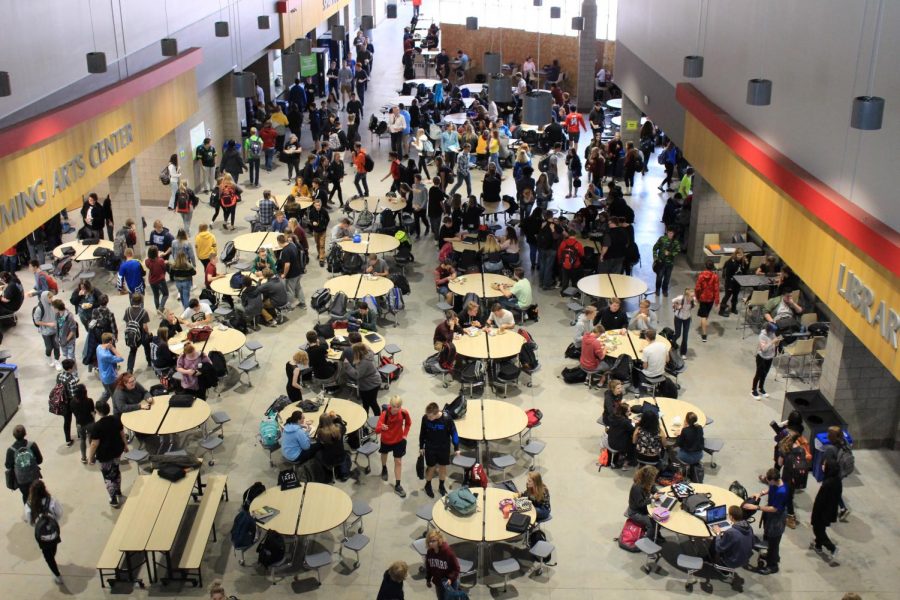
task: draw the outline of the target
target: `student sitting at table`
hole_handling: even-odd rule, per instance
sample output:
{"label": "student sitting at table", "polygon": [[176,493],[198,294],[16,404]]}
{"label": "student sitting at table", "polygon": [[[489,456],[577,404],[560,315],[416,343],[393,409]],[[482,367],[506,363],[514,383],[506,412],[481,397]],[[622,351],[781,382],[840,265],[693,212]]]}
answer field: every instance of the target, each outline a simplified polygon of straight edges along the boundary
{"label": "student sitting at table", "polygon": [[697,415],[693,412],[688,412],[685,417],[685,422],[675,442],[677,449],[676,455],[678,460],[688,465],[694,465],[701,462],[703,456],[704,444],[704,440],[703,427],[699,424]]}
{"label": "student sitting at table", "polygon": [[283,233],[287,230],[288,226],[288,221],[284,212],[279,210],[275,214],[274,218],[271,222],[269,227],[269,231],[274,232]]}
{"label": "student sitting at table", "polygon": [[487,320],[486,328],[495,328],[501,331],[514,329],[516,325],[514,316],[511,312],[505,309],[501,303],[497,302],[492,305],[491,312]]}
{"label": "student sitting at table", "polygon": [[201,302],[196,297],[189,300],[188,308],[185,309],[179,318],[180,322],[191,327],[200,327],[206,325],[211,324],[213,320],[213,314],[208,304]]}
{"label": "student sitting at table", "polygon": [[113,414],[117,415],[138,410],[144,410],[149,409],[153,402],[153,399],[142,385],[139,384],[133,374],[128,371],[119,375],[115,385],[115,390],[113,394]]}
{"label": "student sitting at table", "polygon": [[[454,300],[454,295],[449,288],[449,282],[457,277],[456,270],[448,258],[443,258],[434,272],[434,280],[437,292],[443,296],[446,303],[452,305]],[[449,222],[449,217],[445,221]]]}
{"label": "student sitting at table", "polygon": [[524,497],[530,500],[536,511],[536,522],[539,523],[548,519],[551,513],[550,500],[550,495],[547,486],[543,484],[542,478],[539,472],[535,471],[529,471],[526,480],[526,488],[524,492],[517,495],[517,497]]}
{"label": "student sitting at table", "polygon": [[803,310],[802,306],[794,300],[791,294],[786,294],[772,298],[764,305],[764,317],[767,322],[773,323],[777,326],[779,334],[792,333],[800,330],[799,320],[796,315],[802,314]]}
{"label": "student sitting at table", "polygon": [[[496,284],[492,287],[502,293],[503,297],[499,299],[500,303],[508,308],[522,310],[528,310],[533,304],[533,299],[531,283],[525,276],[525,270],[521,267],[516,267],[513,271],[513,276],[514,284],[511,286],[504,286]],[[534,315],[529,314],[536,322],[537,318],[537,309],[535,308]]]}
{"label": "student sitting at table", "polygon": [[166,309],[162,318],[159,326],[167,328],[170,337],[174,336],[183,332],[183,329],[178,318],[173,311]]}
{"label": "student sitting at table", "polygon": [[745,520],[743,509],[735,504],[728,507],[727,518],[732,526],[724,531],[720,531],[718,526],[714,526],[712,532],[714,536],[708,547],[708,557],[711,563],[732,568],[739,568],[748,564],[753,551],[753,534],[750,524]]}
{"label": "student sitting at table", "polygon": [[472,327],[481,328],[485,325],[486,320],[484,315],[478,302],[472,301],[468,301],[458,316],[461,327],[465,329]]}
{"label": "student sitting at table", "polygon": [[777,275],[780,269],[778,259],[773,255],[767,255],[764,260],[759,266],[754,274],[762,276],[773,277]]}
{"label": "student sitting at table", "polygon": [[499,273],[503,270],[502,251],[499,241],[493,234],[489,234],[481,246],[483,266],[484,271],[488,273]]}
{"label": "student sitting at table", "polygon": [[633,433],[632,442],[635,446],[636,457],[639,462],[655,464],[660,469],[665,466],[663,442],[660,433],[660,418],[657,410],[648,409],[641,412],[640,420]]}
{"label": "student sitting at table", "polygon": [[295,198],[310,198],[310,191],[308,186],[304,182],[302,177],[298,176],[295,180],[295,184],[291,190],[291,195]]}
{"label": "student sitting at table", "polygon": [[616,451],[621,457],[621,465],[611,463],[610,468],[616,468],[620,467],[625,468],[629,465],[634,465],[634,448],[633,438],[634,426],[629,416],[629,406],[623,403],[616,404],[606,429],[607,437],[607,447]]}
{"label": "student sitting at table", "polygon": [[603,406],[602,423],[608,426],[617,406],[622,403],[624,396],[624,386],[623,382],[617,379],[610,379],[606,390],[605,390]]}
{"label": "student sitting at table", "polygon": [[598,317],[595,321],[595,324],[601,324],[605,330],[610,331],[627,328],[629,322],[626,312],[622,307],[622,301],[618,298],[611,298],[607,307],[601,310]]}
{"label": "student sitting at table", "polygon": [[281,451],[285,459],[294,465],[302,464],[314,456],[317,448],[314,448],[309,437],[309,424],[304,422],[302,411],[296,410],[286,419],[281,438]]}
{"label": "student sitting at table", "polygon": [[315,331],[308,331],[306,335],[307,345],[306,351],[308,355],[310,368],[312,368],[314,378],[321,380],[332,380],[336,376],[338,368],[336,364],[328,361],[328,344],[324,341],[320,341],[318,336]]}
{"label": "student sitting at table", "polygon": [[473,231],[479,228],[481,216],[484,212],[484,208],[478,203],[476,197],[473,195],[469,195],[466,202],[462,207],[462,228],[469,231]]}
{"label": "student sitting at table", "polygon": [[593,373],[602,373],[610,369],[611,365],[605,361],[606,355],[606,351],[605,346],[600,338],[605,332],[603,325],[597,325],[590,331],[583,335],[581,344],[580,365],[583,370]]}
{"label": "student sitting at table", "polygon": [[596,317],[597,309],[594,305],[588,305],[579,315],[573,327],[573,344],[580,350],[583,336],[593,328],[593,323]]}
{"label": "student sitting at table", "polygon": [[651,310],[651,304],[649,300],[644,299],[639,302],[639,310],[629,322],[628,329],[638,331],[643,331],[649,329],[657,329],[658,325],[658,320],[656,312]]}
{"label": "student sitting at table", "polygon": [[453,343],[455,335],[461,335],[463,331],[459,323],[459,317],[450,309],[445,312],[445,320],[436,327],[434,332],[433,339],[434,349],[439,352],[443,348],[444,344]]}
{"label": "student sitting at table", "polygon": [[258,287],[259,291],[263,298],[263,308],[271,314],[277,314],[277,323],[283,323],[286,319],[279,311],[286,310],[290,310],[290,302],[286,285],[283,279],[278,275],[267,268],[262,271],[262,281]]}
{"label": "student sitting at table", "polygon": [[379,258],[377,254],[369,254],[363,270],[365,274],[373,275],[383,277],[387,277],[389,273],[388,265],[384,259]]}
{"label": "student sitting at table", "polygon": [[260,272],[267,268],[271,269],[273,271],[277,271],[276,260],[271,250],[267,248],[259,248],[254,259],[251,263],[250,272],[255,273]]}
{"label": "student sitting at table", "polygon": [[633,483],[629,493],[628,502],[627,517],[645,528],[647,537],[661,544],[665,542],[664,536],[658,533],[659,527],[657,522],[649,516],[648,506],[651,501],[659,496],[656,490],[655,483],[659,470],[652,466],[644,466],[637,470],[633,477]]}
{"label": "student sitting at table", "polygon": [[169,328],[161,325],[157,330],[156,336],[150,339],[150,343],[151,363],[154,370],[160,374],[167,375],[174,369],[177,357],[169,348],[168,344],[169,334]]}
{"label": "student sitting at table", "polygon": [[361,300],[357,305],[356,309],[351,312],[348,319],[348,322],[357,326],[361,329],[365,329],[369,331],[377,331],[377,317],[375,313],[371,311],[368,304]]}

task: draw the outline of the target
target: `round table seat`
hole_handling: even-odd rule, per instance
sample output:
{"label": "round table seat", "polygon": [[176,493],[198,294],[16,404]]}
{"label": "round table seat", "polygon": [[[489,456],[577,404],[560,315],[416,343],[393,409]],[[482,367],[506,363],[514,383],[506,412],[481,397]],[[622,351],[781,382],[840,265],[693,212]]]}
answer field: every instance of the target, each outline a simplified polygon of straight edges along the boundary
{"label": "round table seat", "polygon": [[339,292],[345,293],[349,299],[354,299],[361,298],[367,295],[371,295],[377,298],[387,294],[395,287],[393,282],[386,277],[361,275],[344,275],[328,279],[324,285],[333,295]]}
{"label": "round table seat", "polygon": [[456,279],[449,282],[448,287],[455,294],[463,296],[470,293],[474,293],[481,298],[497,298],[503,296],[501,291],[493,288],[494,284],[513,286],[516,282],[508,277],[496,274],[484,274],[476,273],[460,276]]}
{"label": "round table seat", "polygon": [[[212,326],[212,330],[209,338],[206,342],[204,348],[204,342],[198,342],[194,344],[196,349],[202,349],[207,355],[212,351],[219,351],[226,355],[237,351],[245,345],[247,336],[237,329],[231,328],[220,329],[220,325]],[[176,354],[180,354],[187,337],[187,330],[172,337],[169,341],[169,346],[171,351]]]}
{"label": "round table seat", "polygon": [[392,236],[384,234],[374,233],[362,233],[360,242],[353,242],[352,239],[342,240],[339,244],[342,250],[346,252],[360,254],[379,254],[393,251],[399,247],[399,240]]}
{"label": "round table seat", "polygon": [[577,284],[578,289],[583,293],[589,296],[601,298],[628,298],[645,294],[648,288],[647,284],[638,278],[619,274],[595,274],[581,278]]}

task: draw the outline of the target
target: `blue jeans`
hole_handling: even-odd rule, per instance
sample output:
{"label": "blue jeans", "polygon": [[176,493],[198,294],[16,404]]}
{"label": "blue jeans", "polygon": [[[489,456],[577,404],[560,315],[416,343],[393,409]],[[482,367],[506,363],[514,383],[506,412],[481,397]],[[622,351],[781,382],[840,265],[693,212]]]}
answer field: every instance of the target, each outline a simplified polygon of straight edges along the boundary
{"label": "blue jeans", "polygon": [[540,507],[535,507],[537,522],[542,522],[549,518],[550,514],[550,510],[546,508]]}
{"label": "blue jeans", "polygon": [[468,171],[464,174],[457,172],[456,176],[457,178],[456,184],[454,186],[451,190],[448,195],[451,196],[460,188],[464,181],[466,185],[467,195],[471,195],[472,191],[471,175]]}
{"label": "blue jeans", "polygon": [[[436,595],[439,600],[444,600],[445,596],[446,586],[442,583],[435,586]],[[459,590],[459,581],[458,579],[455,581],[451,581],[449,586],[455,590]]]}
{"label": "blue jeans", "polygon": [[369,196],[369,189],[367,184],[366,173],[359,173],[358,171],[354,178],[354,184],[356,188],[358,195],[363,196]]}
{"label": "blue jeans", "polygon": [[515,296],[508,297],[501,297],[497,299],[498,303],[505,308],[511,310],[525,310],[519,308],[518,302]]}
{"label": "blue jeans", "polygon": [[273,159],[275,155],[275,147],[265,149],[265,168],[267,171],[271,171],[273,166]]}
{"label": "blue jeans", "polygon": [[701,462],[703,457],[703,452],[702,450],[695,452],[688,452],[678,447],[676,454],[677,458],[682,462],[689,465],[693,465]]}
{"label": "blue jeans", "polygon": [[548,288],[553,286],[553,272],[555,264],[556,255],[554,251],[550,250],[538,249],[538,258],[540,265],[540,277],[541,287]]}
{"label": "blue jeans", "polygon": [[691,322],[691,318],[685,319],[681,319],[675,316],[674,321],[675,338],[674,343],[678,343],[680,339],[680,355],[686,355],[688,347],[688,338]]}
{"label": "blue jeans", "polygon": [[176,288],[178,291],[180,299],[184,309],[187,309],[189,304],[192,281],[190,280],[176,280],[175,282]]}

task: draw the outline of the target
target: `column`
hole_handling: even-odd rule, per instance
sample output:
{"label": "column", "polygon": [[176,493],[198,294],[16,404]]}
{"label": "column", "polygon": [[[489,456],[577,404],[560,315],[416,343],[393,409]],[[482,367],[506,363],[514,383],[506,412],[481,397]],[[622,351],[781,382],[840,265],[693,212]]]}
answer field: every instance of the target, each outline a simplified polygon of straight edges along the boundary
{"label": "column", "polygon": [[711,233],[718,233],[722,242],[730,242],[734,233],[747,233],[747,225],[727,202],[709,183],[702,179],[700,174],[695,172],[693,180],[693,196],[689,229],[685,236],[689,262],[693,268],[701,268],[707,259],[703,249],[704,234]]}
{"label": "column", "polygon": [[246,70],[252,72],[256,75],[257,84],[263,88],[266,101],[267,102],[276,96],[273,85],[274,79],[272,65],[273,67],[273,51],[266,51],[260,58],[252,63]]}
{"label": "column", "polygon": [[596,30],[597,14],[596,0],[582,0],[581,16],[584,20],[584,26],[579,36],[578,45],[578,80],[576,93],[577,107],[580,112],[587,113],[592,109],[594,94],[596,73],[594,69],[597,58]]}
{"label": "column", "polygon": [[[640,121],[642,114],[641,109],[628,97],[623,95],[622,99],[621,120],[621,136],[624,142],[634,142],[635,148],[639,148],[640,132]],[[634,124],[634,128],[629,128],[629,123]]]}
{"label": "column", "polygon": [[870,448],[895,447],[899,441],[898,418],[900,414],[900,383],[839,320],[832,319],[819,386],[820,392],[846,422],[857,447]]}
{"label": "column", "polygon": [[141,196],[136,160],[132,160],[111,174],[108,179],[109,191],[112,204],[115,225],[117,230],[122,227],[128,218],[133,219],[136,224],[137,236],[137,243],[135,247],[135,254],[141,257],[145,256],[145,238],[142,225]]}

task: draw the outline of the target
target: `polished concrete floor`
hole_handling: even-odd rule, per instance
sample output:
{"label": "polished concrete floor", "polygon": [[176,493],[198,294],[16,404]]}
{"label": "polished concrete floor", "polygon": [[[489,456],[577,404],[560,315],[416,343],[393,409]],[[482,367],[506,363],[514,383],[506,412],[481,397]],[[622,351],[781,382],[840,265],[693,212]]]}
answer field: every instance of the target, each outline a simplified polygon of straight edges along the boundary
{"label": "polished concrete floor", "polygon": [[[626,554],[612,541],[621,528],[632,472],[596,470],[600,433],[601,395],[580,385],[565,385],[557,375],[570,362],[561,357],[569,339],[569,315],[557,293],[536,291],[542,321],[528,327],[538,343],[541,366],[532,386],[511,390],[508,401],[524,409],[538,406],[546,416],[535,436],[548,444],[537,465],[552,493],[554,520],[544,528],[556,547],[556,564],[537,576],[527,574],[530,561],[511,580],[505,597],[571,599],[620,597],[650,598],[684,596],[683,575],[674,565],[675,544],[667,548],[663,574],[647,576],[639,570],[643,556]],[[411,457],[404,465],[404,483],[410,495],[402,501],[376,474],[337,485],[355,497],[365,498],[375,510],[364,521],[371,543],[361,554],[361,567],[354,571],[337,561],[323,572],[323,586],[315,590],[312,573],[297,567],[284,571],[288,575],[273,587],[255,565],[255,554],[248,554],[248,566],[240,567],[227,538],[241,492],[256,480],[274,486],[277,469],[271,468],[255,439],[260,416],[274,397],[284,392],[283,365],[316,319],[312,314],[295,310],[284,326],[251,334],[264,345],[257,354],[263,368],[251,374],[253,387],[235,383],[212,406],[230,413],[224,445],[204,472],[228,474],[232,500],[221,507],[216,522],[220,541],[208,545],[204,570],[207,581],[221,576],[229,592],[241,598],[287,597],[299,592],[310,598],[374,599],[386,565],[395,560],[418,561],[409,544],[423,532],[415,510],[428,501],[416,480]],[[119,512],[108,507],[98,468],[81,465],[77,448],[64,446],[60,419],[47,413],[47,395],[55,372],[45,365],[40,337],[27,322],[33,299],[22,308],[20,324],[6,332],[6,347],[13,351],[24,402],[13,423],[23,423],[44,452],[43,478],[65,509],[58,559],[66,582],[58,587],[52,581],[29,528],[22,520],[19,493],[0,494],[0,510],[8,516],[4,551],[0,556],[0,587],[5,598],[104,597],[94,566]],[[896,509],[898,454],[887,451],[857,452],[857,474],[845,482],[845,497],[853,511],[848,523],[838,523],[829,531],[841,550],[841,566],[831,567],[806,548],[812,536],[808,520],[817,484],[796,497],[799,527],[785,534],[781,574],[765,577],[744,571],[745,594],[754,598],[840,598],[844,591],[858,591],[866,598],[897,598],[900,581],[892,554],[900,538]],[[717,457],[718,469],[706,468],[707,482],[727,487],[735,479],[754,492],[756,476],[770,465],[772,434],[767,423],[780,415],[786,383],[780,379],[767,385],[772,397],[757,402],[749,396],[755,340],[742,339],[735,319],[713,317],[708,344],[693,330],[687,372],[681,377],[683,398],[700,406],[715,423],[707,428],[707,436],[725,438],[725,448]],[[382,333],[404,350],[397,357],[406,369],[392,391],[402,396],[415,421],[411,437],[416,440],[419,420],[428,401],[449,402],[457,387],[446,390],[421,370],[422,360],[431,353],[432,330],[440,318],[431,278],[435,257],[433,244],[423,241],[415,244],[416,263],[409,278],[414,289],[398,327],[386,327]],[[377,75],[370,87],[366,114],[395,92],[400,80],[398,21],[386,21],[375,33]],[[656,190],[661,176],[653,159],[650,173],[638,182],[629,200],[637,214],[636,231],[644,257],[661,231],[660,217],[664,199]],[[200,589],[154,586],[148,591],[133,590],[133,597],[202,597]],[[219,243],[246,231],[246,206],[259,195],[250,190],[239,213],[240,229],[227,235],[216,226]],[[430,598],[433,593],[416,574],[406,584],[406,598]],[[302,283],[308,295],[329,276],[314,263]],[[286,193],[282,169],[262,176],[263,185],[282,195]],[[146,209],[148,223],[158,217],[175,230],[180,220],[161,208]],[[685,263],[679,263],[671,289],[694,285]],[[317,536],[314,542],[337,552],[340,532]],[[388,142],[373,147],[379,164],[374,175],[384,174]],[[509,473],[522,488],[528,463],[522,458]],[[150,386],[153,376],[140,357],[136,371],[140,381]],[[488,588],[482,582],[469,591],[472,598],[489,598]],[[81,373],[95,398],[101,393],[97,378]],[[715,596],[733,596],[728,584],[713,582]],[[126,493],[137,472],[126,465],[123,476]],[[457,544],[458,553],[471,559],[475,550],[468,544]],[[662,324],[671,324],[671,309],[665,305],[659,313]],[[124,310],[124,299],[117,296],[111,301],[117,316]],[[194,224],[210,217],[208,207],[200,206]],[[635,274],[650,282],[649,260]],[[370,177],[373,194],[388,189]],[[498,576],[489,576],[487,584],[503,587]],[[4,444],[11,441],[11,424],[3,432]],[[514,450],[512,444],[495,444],[494,450]],[[353,179],[346,179],[344,189],[349,197]],[[67,294],[74,283],[66,281],[63,288]],[[503,189],[514,186],[509,176]],[[558,198],[566,191],[557,185]]]}

